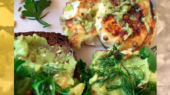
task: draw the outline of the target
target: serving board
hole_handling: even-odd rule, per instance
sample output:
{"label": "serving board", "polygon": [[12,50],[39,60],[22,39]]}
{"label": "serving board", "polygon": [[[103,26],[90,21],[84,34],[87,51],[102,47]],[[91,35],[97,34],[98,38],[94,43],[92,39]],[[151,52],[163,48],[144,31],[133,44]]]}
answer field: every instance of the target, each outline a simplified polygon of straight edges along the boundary
{"label": "serving board", "polygon": [[[49,14],[45,17],[42,19],[45,21],[52,25],[52,26],[47,28],[43,28],[43,26],[36,21],[32,20],[25,19],[21,19],[20,16],[21,12],[25,9],[23,7],[24,3],[20,4],[19,5],[18,0],[14,0],[14,19],[17,23],[15,28],[14,29],[15,32],[20,32],[37,31],[54,32],[63,34],[62,29],[60,25],[60,24],[59,20],[63,13],[63,9],[66,5],[66,2],[70,1],[68,0],[51,0],[51,6],[48,7],[42,14],[49,12]],[[105,48],[101,47],[90,46],[86,45],[82,45],[81,49],[77,50],[76,48],[75,51],[78,59],[81,59],[87,63],[87,65],[90,65],[91,63],[92,57],[92,53],[95,53],[96,50],[105,50]],[[156,36],[155,36],[153,41],[149,47],[156,45]],[[157,1],[158,0],[151,0],[156,10]],[[20,7],[22,7],[21,11],[18,11],[19,6]]]}

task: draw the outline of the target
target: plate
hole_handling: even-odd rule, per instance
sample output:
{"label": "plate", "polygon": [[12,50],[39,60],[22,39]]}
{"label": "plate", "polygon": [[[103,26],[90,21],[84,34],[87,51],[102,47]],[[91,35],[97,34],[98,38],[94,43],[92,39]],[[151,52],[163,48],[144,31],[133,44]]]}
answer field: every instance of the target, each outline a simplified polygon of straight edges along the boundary
{"label": "plate", "polygon": [[[22,10],[24,10],[23,5],[24,3],[19,5],[18,0],[14,0],[14,19],[17,23],[15,28],[14,29],[14,30],[16,33],[19,32],[38,31],[53,32],[54,32],[63,34],[62,29],[60,25],[60,24],[59,20],[63,13],[63,9],[66,5],[66,2],[70,1],[68,0],[51,0],[51,6],[50,6],[41,14],[44,14],[48,12],[50,12],[47,16],[42,19],[50,24],[52,24],[52,26],[47,28],[43,28],[43,26],[36,21],[25,19],[21,19],[20,16]],[[85,45],[82,45],[81,49],[77,50],[76,48],[75,51],[78,59],[81,59],[89,65],[91,64],[92,57],[92,53],[95,53],[96,50],[105,50],[105,48],[101,47],[97,47]],[[156,36],[155,36],[150,46],[148,47],[152,47],[156,45]],[[151,0],[156,10],[157,1],[158,0]],[[22,7],[21,11],[19,13],[18,8],[21,7]]]}

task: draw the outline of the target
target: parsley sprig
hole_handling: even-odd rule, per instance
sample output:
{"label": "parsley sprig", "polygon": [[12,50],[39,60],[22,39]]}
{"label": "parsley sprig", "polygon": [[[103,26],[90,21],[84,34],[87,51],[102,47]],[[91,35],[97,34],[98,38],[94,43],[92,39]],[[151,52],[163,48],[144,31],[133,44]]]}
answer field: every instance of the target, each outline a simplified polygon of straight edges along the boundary
{"label": "parsley sprig", "polygon": [[[29,61],[25,61],[27,62],[20,60],[16,60],[14,62],[14,66],[15,80],[14,80],[16,85],[17,81],[17,79],[20,79],[17,77],[24,78],[31,78],[33,80],[32,83],[31,87],[34,89],[36,95],[55,95],[56,91],[57,93],[58,91],[59,95],[71,95],[67,92],[69,92],[69,88],[67,88],[63,89],[62,87],[55,83],[52,77],[51,78],[51,73],[54,73],[62,70],[66,70],[62,68],[55,68],[48,66],[50,65],[43,66],[43,68],[38,72],[37,72],[33,69],[29,68],[25,66]],[[16,94],[16,91],[15,92]]]}
{"label": "parsley sprig", "polygon": [[41,17],[40,16],[44,9],[46,9],[49,5],[50,7],[51,1],[45,0],[41,0],[37,1],[33,0],[26,0],[24,7],[25,9],[27,9],[22,11],[22,15],[28,17],[32,17],[27,19],[33,20],[37,20],[40,24],[44,25],[43,28],[45,28],[51,26],[51,25],[41,19],[43,18],[49,13],[47,13]]}

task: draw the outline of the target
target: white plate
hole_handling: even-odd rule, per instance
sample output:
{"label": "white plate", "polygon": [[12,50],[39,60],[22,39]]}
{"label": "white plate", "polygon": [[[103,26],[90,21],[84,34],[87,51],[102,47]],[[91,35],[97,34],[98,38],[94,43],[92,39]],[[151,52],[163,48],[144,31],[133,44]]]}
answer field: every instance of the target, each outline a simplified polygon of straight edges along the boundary
{"label": "white plate", "polygon": [[[14,29],[15,32],[20,32],[37,31],[41,31],[52,32],[61,33],[63,34],[60,24],[59,20],[60,16],[62,16],[63,11],[63,7],[65,7],[67,1],[70,1],[68,0],[50,0],[52,1],[51,6],[46,9],[42,14],[45,14],[47,12],[51,12],[44,18],[42,19],[50,24],[52,24],[52,26],[48,28],[43,28],[43,26],[36,21],[34,21],[26,19],[21,19],[20,16],[22,10],[23,10],[24,10],[23,5],[24,4],[18,4],[18,0],[14,0],[14,20],[17,21],[17,24],[15,28]],[[92,57],[92,53],[96,51],[97,50],[104,50],[104,48],[102,47],[95,47],[91,46],[83,45],[81,49],[80,50],[76,50],[75,49],[76,53],[78,59],[82,59],[84,61],[89,65],[91,64]],[[156,35],[151,45],[149,46],[151,47],[155,45],[156,45]],[[157,0],[150,0],[152,1],[155,8],[156,10]],[[21,5],[22,7],[22,9],[19,13],[18,10],[18,9]]]}

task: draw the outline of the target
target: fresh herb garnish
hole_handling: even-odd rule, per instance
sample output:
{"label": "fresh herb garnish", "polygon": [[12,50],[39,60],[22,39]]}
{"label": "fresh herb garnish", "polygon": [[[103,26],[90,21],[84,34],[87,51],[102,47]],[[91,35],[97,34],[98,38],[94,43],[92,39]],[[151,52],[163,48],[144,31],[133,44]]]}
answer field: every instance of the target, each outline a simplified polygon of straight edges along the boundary
{"label": "fresh herb garnish", "polygon": [[27,9],[22,11],[22,15],[28,17],[32,17],[34,18],[29,18],[27,19],[33,20],[37,20],[40,24],[44,25],[43,28],[51,26],[51,25],[41,19],[43,18],[48,14],[47,12],[44,16],[40,17],[40,16],[44,9],[46,9],[49,5],[50,7],[51,1],[45,0],[41,0],[37,1],[33,0],[26,0],[24,7],[25,9]]}
{"label": "fresh herb garnish", "polygon": [[120,52],[119,51],[117,48],[118,47],[114,45],[111,50],[110,50],[108,55],[106,55],[108,56],[98,60],[101,60],[100,66],[102,66],[103,70],[105,70],[110,67],[113,66],[117,65],[115,64],[120,64],[120,60],[121,61],[123,56],[124,56],[126,55]]}
{"label": "fresh herb garnish", "polygon": [[62,87],[61,87],[57,84],[56,84],[51,76],[51,73],[56,72],[63,70],[66,70],[62,68],[55,68],[51,67],[48,65],[43,66],[43,68],[38,72],[37,72],[33,69],[31,69],[25,66],[29,61],[25,61],[27,62],[20,60],[15,60],[14,67],[15,71],[14,69],[15,75],[16,76],[15,78],[15,82],[17,78],[16,77],[29,78],[33,79],[32,86],[32,87],[35,91],[36,95],[45,95],[49,94],[51,95],[55,95],[55,92],[58,92],[59,94],[60,95],[71,95],[67,92],[69,92],[69,88],[62,89]]}
{"label": "fresh herb garnish", "polygon": [[156,56],[154,52],[152,51],[153,49],[154,51],[156,48],[157,47],[153,47],[152,49],[152,50],[150,48],[147,47],[143,45],[140,51],[140,55],[144,58],[148,58],[149,68],[153,73],[156,71],[157,67]]}
{"label": "fresh herb garnish", "polygon": [[[87,69],[87,66],[85,71],[83,67],[82,69],[84,70],[83,72],[86,72],[83,75],[84,76],[89,75],[92,71],[98,74],[98,78],[92,85],[95,83],[99,83],[101,87],[102,85],[103,87],[103,83],[105,83],[108,85],[105,85],[107,90],[110,91],[115,90],[121,88],[126,94],[127,95],[155,95],[156,89],[152,87],[154,86],[152,85],[151,87],[150,83],[145,87],[141,89],[137,86],[140,84],[144,77],[144,72],[140,69],[143,65],[140,66],[126,67],[121,63],[123,61],[121,61],[124,55],[125,57],[125,54],[123,54],[118,50],[116,46],[113,46],[113,47],[109,52],[106,57],[99,59],[100,61],[100,63],[98,63],[101,69],[100,70],[96,70],[92,68],[88,68],[88,71],[91,71],[87,73],[86,71]],[[113,82],[118,75],[120,77],[121,83],[122,84],[116,85]],[[85,65],[86,64],[81,62],[83,61],[80,61],[81,65]],[[150,57],[147,55],[143,55],[145,56],[148,57]],[[144,52],[147,52],[145,49]],[[102,92],[106,94],[108,93]],[[137,71],[138,73],[134,72]],[[143,57],[142,54],[141,56]],[[90,94],[90,89],[89,92]],[[150,94],[145,94],[148,93]],[[90,77],[92,77],[91,75]],[[93,74],[94,76],[94,73]]]}
{"label": "fresh herb garnish", "polygon": [[150,49],[156,54],[157,48],[157,46],[155,46]]}
{"label": "fresh herb garnish", "polygon": [[148,82],[150,83],[147,84],[147,88],[145,88],[138,94],[141,95],[157,95],[156,88],[157,90],[157,87],[155,83]]}
{"label": "fresh herb garnish", "polygon": [[85,90],[84,91],[82,95],[91,95],[90,89],[91,85],[90,86],[89,80],[93,75],[91,73],[92,71],[86,67],[86,63],[84,62],[80,59],[81,60],[77,61],[77,64],[79,68],[78,73],[80,73],[82,80],[81,82],[86,84]]}

